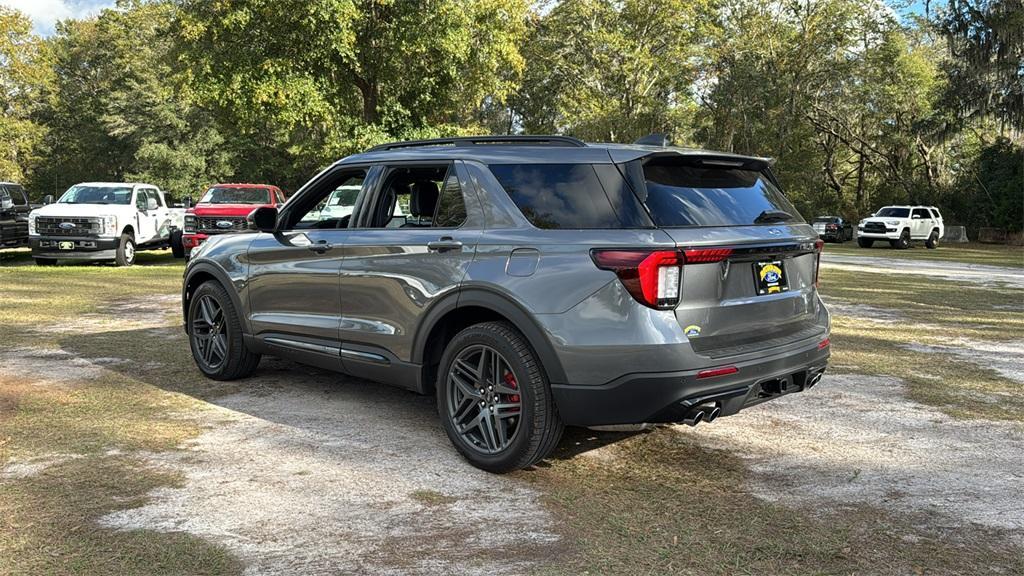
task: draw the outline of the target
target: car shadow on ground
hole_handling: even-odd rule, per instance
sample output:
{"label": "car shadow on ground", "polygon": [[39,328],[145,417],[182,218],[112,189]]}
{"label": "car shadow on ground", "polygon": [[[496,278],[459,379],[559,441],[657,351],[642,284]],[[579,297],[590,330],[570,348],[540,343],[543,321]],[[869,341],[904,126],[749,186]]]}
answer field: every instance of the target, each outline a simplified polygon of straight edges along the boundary
{"label": "car shadow on ground", "polygon": [[[60,345],[67,352],[87,360],[97,360],[104,368],[167,391],[189,395],[199,400],[283,425],[321,429],[325,422],[301,417],[301,413],[308,408],[329,404],[338,407],[338,430],[343,429],[348,408],[361,410],[360,421],[375,416],[388,424],[380,431],[387,435],[414,434],[434,438],[453,458],[457,458],[440,424],[434,397],[269,356],[263,358],[254,377],[231,382],[218,382],[205,378],[194,365],[186,336],[179,326],[102,332],[83,335],[71,335],[61,340]],[[551,458],[570,459],[588,451],[595,450],[644,432],[611,432],[569,427]]]}

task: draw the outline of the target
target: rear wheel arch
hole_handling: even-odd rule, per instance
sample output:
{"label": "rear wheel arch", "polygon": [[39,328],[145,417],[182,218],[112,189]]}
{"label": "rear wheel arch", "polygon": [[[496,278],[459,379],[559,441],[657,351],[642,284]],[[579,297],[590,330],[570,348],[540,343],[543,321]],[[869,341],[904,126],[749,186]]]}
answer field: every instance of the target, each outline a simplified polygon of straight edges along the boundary
{"label": "rear wheel arch", "polygon": [[472,325],[493,321],[503,321],[512,325],[523,335],[538,358],[549,381],[553,383],[562,383],[566,381],[565,373],[550,342],[544,332],[521,306],[505,296],[489,290],[475,288],[461,291],[434,305],[423,319],[413,346],[413,361],[422,365],[421,382],[424,392],[430,393],[434,385],[440,360],[448,343],[458,332]]}

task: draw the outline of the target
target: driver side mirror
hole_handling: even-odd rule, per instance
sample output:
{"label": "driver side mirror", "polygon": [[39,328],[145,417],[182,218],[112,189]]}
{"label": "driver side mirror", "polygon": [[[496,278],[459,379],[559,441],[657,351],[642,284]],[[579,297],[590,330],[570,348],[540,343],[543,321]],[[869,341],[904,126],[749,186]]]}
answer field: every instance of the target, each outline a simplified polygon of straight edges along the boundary
{"label": "driver side mirror", "polygon": [[146,204],[146,210],[149,211],[155,210],[159,207],[156,199],[152,197],[147,197]]}
{"label": "driver side mirror", "polygon": [[264,206],[255,209],[247,216],[248,227],[252,230],[271,233],[275,231],[277,222],[278,210],[273,207]]}
{"label": "driver side mirror", "polygon": [[43,205],[48,205],[54,203],[54,196],[52,195],[45,195],[42,200]]}

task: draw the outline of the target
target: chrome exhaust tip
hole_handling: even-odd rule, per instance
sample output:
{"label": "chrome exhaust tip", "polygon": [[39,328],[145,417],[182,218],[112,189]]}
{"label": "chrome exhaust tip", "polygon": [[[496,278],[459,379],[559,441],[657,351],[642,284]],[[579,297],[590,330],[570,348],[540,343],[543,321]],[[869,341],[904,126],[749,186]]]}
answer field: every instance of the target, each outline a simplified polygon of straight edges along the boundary
{"label": "chrome exhaust tip", "polygon": [[716,406],[708,412],[705,417],[705,421],[710,424],[712,422],[718,417],[721,411],[721,407]]}
{"label": "chrome exhaust tip", "polygon": [[703,410],[698,410],[690,413],[687,417],[683,419],[682,423],[691,426],[695,426],[699,423],[704,419],[705,413]]}

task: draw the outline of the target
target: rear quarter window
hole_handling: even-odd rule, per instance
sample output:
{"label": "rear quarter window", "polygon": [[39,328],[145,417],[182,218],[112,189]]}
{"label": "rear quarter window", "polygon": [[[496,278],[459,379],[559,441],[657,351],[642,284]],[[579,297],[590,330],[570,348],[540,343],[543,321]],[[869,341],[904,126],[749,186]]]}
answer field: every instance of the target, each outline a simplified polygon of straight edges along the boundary
{"label": "rear quarter window", "polygon": [[603,186],[594,167],[589,164],[498,164],[488,166],[505,191],[528,220],[536,227],[546,229],[607,229],[624,227]]}

